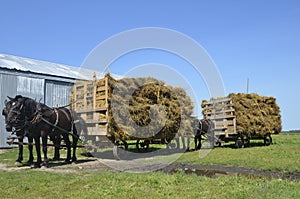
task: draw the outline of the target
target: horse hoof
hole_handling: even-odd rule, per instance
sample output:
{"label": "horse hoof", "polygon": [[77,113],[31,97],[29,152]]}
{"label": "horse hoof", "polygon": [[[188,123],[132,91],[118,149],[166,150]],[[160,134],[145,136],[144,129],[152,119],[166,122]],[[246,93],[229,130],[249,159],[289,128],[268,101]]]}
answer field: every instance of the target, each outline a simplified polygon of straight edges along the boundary
{"label": "horse hoof", "polygon": [[33,165],[33,161],[27,161],[25,165],[28,166],[29,166]]}
{"label": "horse hoof", "polygon": [[42,167],[39,165],[34,164],[31,168],[33,169],[37,169]]}
{"label": "horse hoof", "polygon": [[66,165],[67,164],[71,164],[72,162],[69,160],[65,160]]}
{"label": "horse hoof", "polygon": [[22,162],[16,161],[15,164],[15,166],[22,166]]}
{"label": "horse hoof", "polygon": [[48,166],[48,162],[44,162],[43,164],[42,162],[42,167],[40,168],[48,168],[49,164]]}

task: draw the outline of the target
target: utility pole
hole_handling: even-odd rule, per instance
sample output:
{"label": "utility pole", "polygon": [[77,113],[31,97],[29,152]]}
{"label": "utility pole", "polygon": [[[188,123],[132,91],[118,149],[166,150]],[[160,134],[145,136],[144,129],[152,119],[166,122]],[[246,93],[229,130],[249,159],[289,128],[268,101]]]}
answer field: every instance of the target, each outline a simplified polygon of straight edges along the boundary
{"label": "utility pole", "polygon": [[247,83],[246,92],[248,95],[249,91],[249,78],[247,78]]}

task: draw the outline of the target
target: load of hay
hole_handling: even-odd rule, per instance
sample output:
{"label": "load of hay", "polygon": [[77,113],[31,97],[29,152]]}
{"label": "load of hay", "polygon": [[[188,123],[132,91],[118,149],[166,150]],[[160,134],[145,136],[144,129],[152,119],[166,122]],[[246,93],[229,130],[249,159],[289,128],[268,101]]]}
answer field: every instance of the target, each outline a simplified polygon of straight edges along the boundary
{"label": "load of hay", "polygon": [[110,86],[112,91],[109,96],[109,116],[108,131],[116,140],[141,139],[151,139],[155,138],[164,139],[172,139],[179,135],[192,135],[192,123],[191,116],[193,112],[193,104],[190,98],[182,88],[167,85],[162,81],[152,78],[124,78],[117,81],[112,81]]}
{"label": "load of hay", "polygon": [[[234,114],[236,118],[236,131],[249,137],[256,135],[263,136],[267,134],[272,134],[281,132],[282,127],[281,122],[280,109],[276,102],[276,99],[273,97],[261,96],[257,94],[246,94],[240,93],[236,94],[232,93],[227,96],[232,99],[233,106],[234,110]],[[206,101],[202,101],[202,108],[204,108]]]}

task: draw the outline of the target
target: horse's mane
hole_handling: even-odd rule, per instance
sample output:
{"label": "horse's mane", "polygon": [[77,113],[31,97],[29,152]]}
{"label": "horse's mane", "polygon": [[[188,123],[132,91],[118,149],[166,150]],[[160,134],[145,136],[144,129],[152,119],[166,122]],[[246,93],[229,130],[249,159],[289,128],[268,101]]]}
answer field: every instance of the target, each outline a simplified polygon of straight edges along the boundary
{"label": "horse's mane", "polygon": [[19,101],[20,100],[21,100],[29,105],[29,107],[35,109],[38,103],[39,104],[40,104],[42,112],[43,111],[58,109],[62,109],[67,107],[71,105],[69,104],[64,106],[58,107],[50,107],[47,105],[43,103],[39,102],[38,102],[34,99],[27,97],[25,97],[21,95],[16,95],[15,100]]}

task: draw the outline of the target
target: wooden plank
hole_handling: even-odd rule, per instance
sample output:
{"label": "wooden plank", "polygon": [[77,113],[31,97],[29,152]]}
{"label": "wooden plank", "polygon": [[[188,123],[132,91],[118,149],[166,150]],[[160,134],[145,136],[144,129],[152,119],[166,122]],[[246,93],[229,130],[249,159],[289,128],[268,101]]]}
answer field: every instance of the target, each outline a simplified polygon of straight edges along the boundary
{"label": "wooden plank", "polygon": [[209,101],[204,103],[204,105],[208,105],[216,103],[225,102],[229,102],[233,100],[230,98],[222,98],[220,99],[213,99]]}
{"label": "wooden plank", "polygon": [[236,117],[233,115],[232,116],[230,115],[227,116],[221,116],[215,117],[211,116],[205,117],[205,118],[213,120],[219,120],[228,119],[232,119]]}

